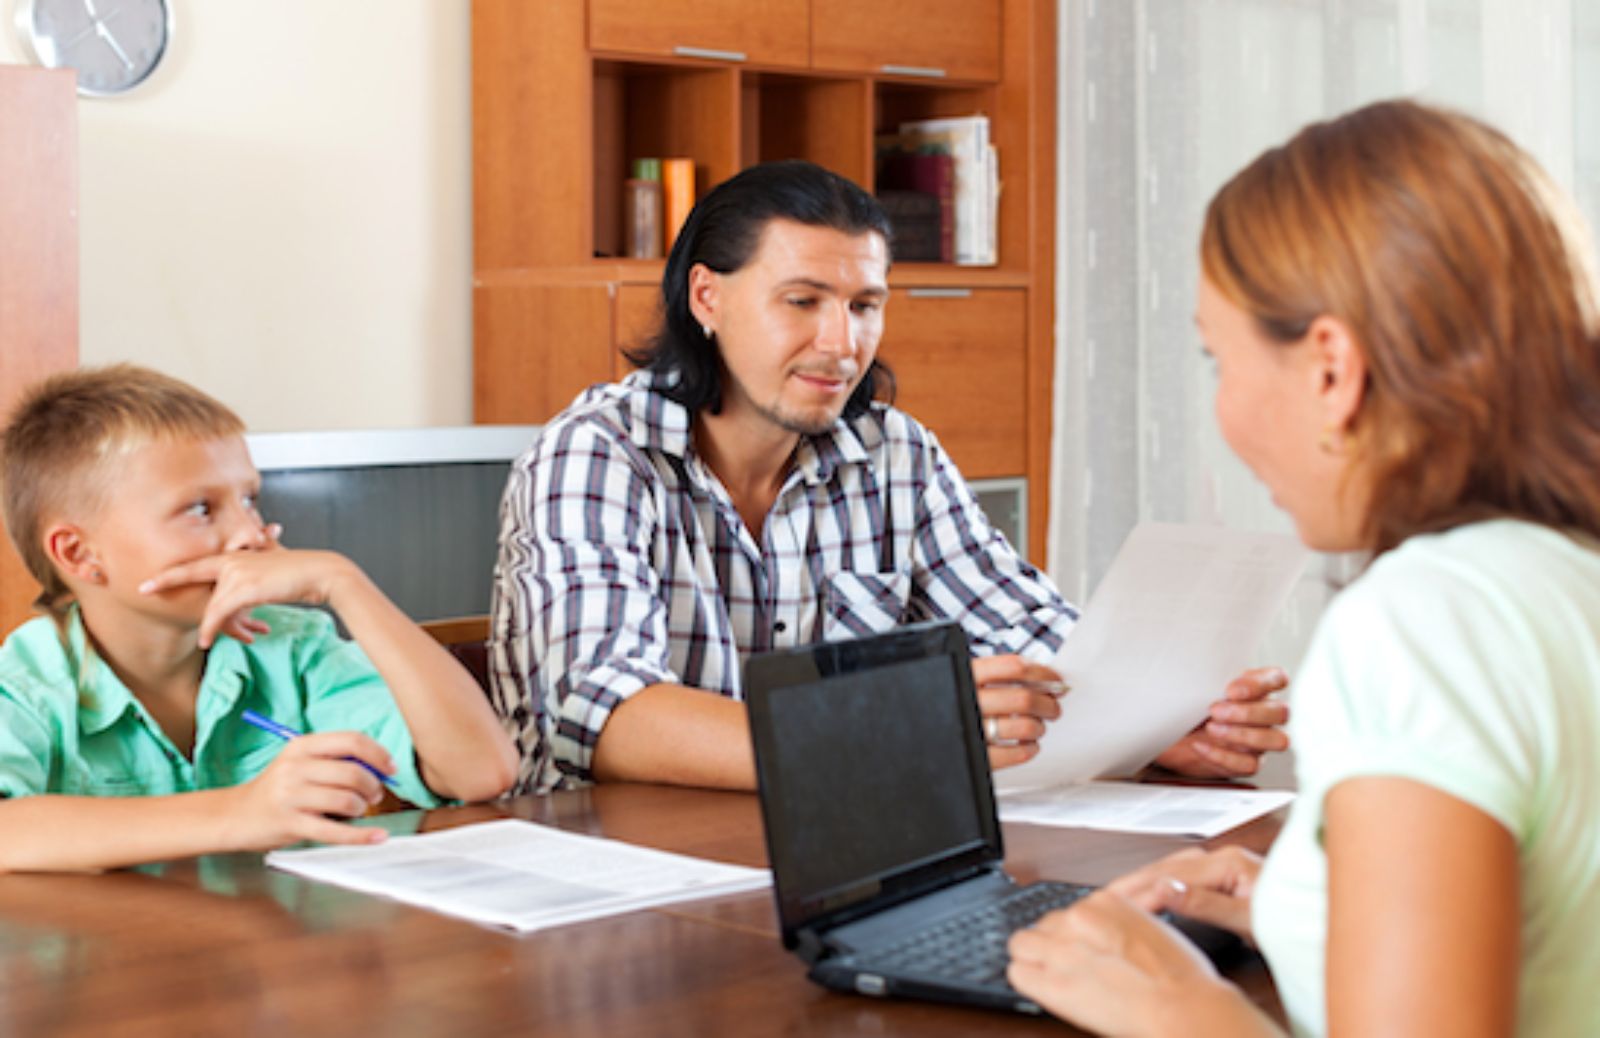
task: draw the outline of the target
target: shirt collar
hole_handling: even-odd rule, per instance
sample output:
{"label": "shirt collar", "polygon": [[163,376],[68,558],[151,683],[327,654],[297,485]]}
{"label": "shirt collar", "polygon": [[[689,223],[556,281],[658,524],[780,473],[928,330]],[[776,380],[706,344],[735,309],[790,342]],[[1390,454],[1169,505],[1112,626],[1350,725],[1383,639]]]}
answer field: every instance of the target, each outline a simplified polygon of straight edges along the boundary
{"label": "shirt collar", "polygon": [[[686,460],[691,450],[692,415],[686,407],[669,399],[662,390],[670,384],[671,376],[660,376],[647,371],[636,371],[625,377],[624,384],[641,391],[630,393],[632,421],[629,437],[637,446]],[[841,419],[823,433],[802,437],[795,454],[795,468],[810,485],[824,483],[831,479],[836,469],[844,464],[869,464],[871,455],[859,432],[851,422]]]}
{"label": "shirt collar", "polygon": [[[66,620],[66,645],[72,671],[77,682],[79,729],[86,734],[97,734],[111,727],[129,711],[139,709],[133,694],[90,644],[79,606],[72,604]],[[210,700],[208,712],[224,712],[237,700],[248,675],[248,662],[243,646],[232,637],[218,637],[208,654],[202,680],[202,693],[197,704],[197,724],[200,703]]]}

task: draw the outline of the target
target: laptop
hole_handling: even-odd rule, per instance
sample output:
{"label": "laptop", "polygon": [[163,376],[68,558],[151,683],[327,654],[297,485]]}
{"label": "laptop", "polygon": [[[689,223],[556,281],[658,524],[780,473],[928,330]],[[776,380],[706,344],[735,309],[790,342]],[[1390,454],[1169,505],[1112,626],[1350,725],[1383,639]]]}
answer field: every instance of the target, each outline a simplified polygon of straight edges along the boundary
{"label": "laptop", "polygon": [[[1001,867],[1004,855],[966,638],[953,622],[914,625],[864,639],[819,644],[750,657],[744,670],[761,805],[783,943],[808,963],[810,979],[829,988],[868,995],[925,999],[1038,1014],[1040,1007],[1011,988],[1005,977],[1009,934],[1089,893],[1093,887],[1048,881],[1019,886]],[[1177,923],[1214,958],[1241,944],[1225,931],[1184,920]]]}

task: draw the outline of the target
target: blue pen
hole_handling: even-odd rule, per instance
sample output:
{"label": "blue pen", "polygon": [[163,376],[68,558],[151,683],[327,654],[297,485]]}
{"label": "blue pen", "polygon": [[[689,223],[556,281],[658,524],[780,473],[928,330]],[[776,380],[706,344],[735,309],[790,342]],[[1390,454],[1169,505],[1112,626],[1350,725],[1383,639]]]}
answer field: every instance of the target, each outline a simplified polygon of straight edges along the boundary
{"label": "blue pen", "polygon": [[[242,721],[286,741],[300,737],[302,733],[251,710],[245,709],[242,714]],[[367,770],[386,785],[393,787],[395,783],[394,778],[385,774],[367,762],[352,757],[344,759],[351,760]]]}

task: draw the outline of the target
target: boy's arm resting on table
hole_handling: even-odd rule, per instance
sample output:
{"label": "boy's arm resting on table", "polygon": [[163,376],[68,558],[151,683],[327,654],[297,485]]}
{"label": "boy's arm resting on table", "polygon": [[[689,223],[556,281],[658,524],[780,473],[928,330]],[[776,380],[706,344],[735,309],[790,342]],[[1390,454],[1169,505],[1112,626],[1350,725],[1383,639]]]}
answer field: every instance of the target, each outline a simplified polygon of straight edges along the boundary
{"label": "boy's arm resting on table", "polygon": [[327,816],[358,817],[382,797],[379,781],[356,761],[363,761],[388,774],[394,765],[380,744],[359,733],[335,731],[292,739],[268,768],[250,782],[227,788],[158,796],[103,797],[45,794],[0,798],[0,871],[81,871],[105,869],[210,853],[265,850],[306,839],[338,844],[375,843],[385,838],[382,830],[356,827]]}
{"label": "boy's arm resting on table", "polygon": [[336,612],[384,680],[411,733],[423,779],[435,794],[463,800],[482,800],[497,796],[510,786],[516,767],[515,752],[477,683],[461,665],[387,599],[355,563],[334,552],[278,549],[215,555],[169,569],[140,588],[147,593],[189,584],[210,584],[214,589],[200,628],[200,645],[208,647],[231,617],[258,605],[282,602],[327,605]]}

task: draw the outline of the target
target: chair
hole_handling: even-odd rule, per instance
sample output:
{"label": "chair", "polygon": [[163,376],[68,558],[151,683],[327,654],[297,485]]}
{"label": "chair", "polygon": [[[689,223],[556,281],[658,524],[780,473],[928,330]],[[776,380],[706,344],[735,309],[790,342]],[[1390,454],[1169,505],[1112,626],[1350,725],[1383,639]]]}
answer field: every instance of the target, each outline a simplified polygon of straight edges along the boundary
{"label": "chair", "polygon": [[420,626],[460,662],[487,693],[489,689],[489,652],[488,647],[489,619],[486,615],[442,619],[422,622]]}

